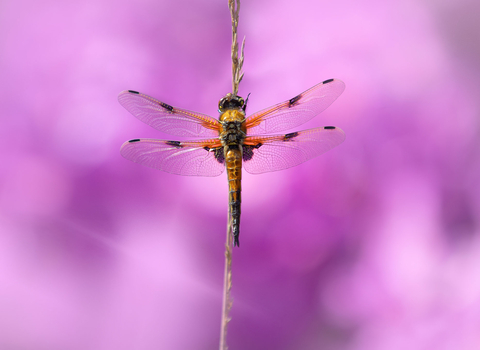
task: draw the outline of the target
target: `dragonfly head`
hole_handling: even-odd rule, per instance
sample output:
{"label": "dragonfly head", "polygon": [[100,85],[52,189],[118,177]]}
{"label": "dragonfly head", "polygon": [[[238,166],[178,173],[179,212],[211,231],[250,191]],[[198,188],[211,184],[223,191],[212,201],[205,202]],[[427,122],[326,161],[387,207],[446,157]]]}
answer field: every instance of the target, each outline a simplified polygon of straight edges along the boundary
{"label": "dragonfly head", "polygon": [[244,99],[242,97],[228,93],[226,96],[219,101],[219,112],[222,113],[230,109],[244,109],[245,103]]}

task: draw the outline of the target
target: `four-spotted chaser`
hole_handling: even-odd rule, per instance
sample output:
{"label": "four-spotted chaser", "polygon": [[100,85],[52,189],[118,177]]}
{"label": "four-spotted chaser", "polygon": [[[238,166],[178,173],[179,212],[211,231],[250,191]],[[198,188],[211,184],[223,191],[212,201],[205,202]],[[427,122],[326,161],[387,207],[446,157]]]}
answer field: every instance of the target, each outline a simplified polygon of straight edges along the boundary
{"label": "four-spotted chaser", "polygon": [[229,187],[230,222],[234,238],[234,245],[239,246],[239,237],[242,165],[250,174],[257,174],[285,169],[298,165],[333,148],[344,141],[345,135],[341,129],[333,126],[327,126],[279,135],[262,135],[268,133],[282,132],[298,126],[308,121],[327,108],[344,91],[345,85],[341,80],[329,79],[290,99],[246,117],[247,101],[237,95],[228,94],[219,101],[219,120],[206,115],[174,107],[138,92],[130,90],[121,92],[118,97],[120,104],[140,120],[160,131],[173,135],[185,137],[203,137],[207,139],[182,141],[147,139],[133,139],[124,143],[121,148],[122,156],[134,162],[167,172],[180,175],[201,176],[218,176],[227,168]]}

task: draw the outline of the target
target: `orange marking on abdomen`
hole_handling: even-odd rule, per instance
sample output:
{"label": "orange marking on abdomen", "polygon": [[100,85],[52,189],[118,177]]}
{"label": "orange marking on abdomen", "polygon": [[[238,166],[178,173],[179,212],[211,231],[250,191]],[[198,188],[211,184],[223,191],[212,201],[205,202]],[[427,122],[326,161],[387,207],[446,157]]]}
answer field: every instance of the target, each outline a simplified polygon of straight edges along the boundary
{"label": "orange marking on abdomen", "polygon": [[239,228],[240,224],[241,202],[241,188],[242,154],[241,150],[237,148],[232,149],[227,146],[225,153],[225,159],[228,178],[229,186],[229,202],[230,222],[232,226],[232,231],[234,238],[234,245],[239,246]]}

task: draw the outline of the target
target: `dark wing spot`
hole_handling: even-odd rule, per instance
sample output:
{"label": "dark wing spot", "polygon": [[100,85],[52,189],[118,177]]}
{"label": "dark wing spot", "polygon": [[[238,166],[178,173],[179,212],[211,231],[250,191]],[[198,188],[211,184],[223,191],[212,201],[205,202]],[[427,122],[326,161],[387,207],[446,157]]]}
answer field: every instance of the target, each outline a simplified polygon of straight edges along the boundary
{"label": "dark wing spot", "polygon": [[219,163],[224,164],[225,162],[223,147],[219,147],[214,150],[214,154],[215,158]]}
{"label": "dark wing spot", "polygon": [[289,100],[289,107],[291,107],[297,104],[297,103],[300,99],[302,96],[302,94],[301,94]]}
{"label": "dark wing spot", "polygon": [[130,143],[141,141],[140,140],[140,139],[133,139],[131,140],[127,141]]}
{"label": "dark wing spot", "polygon": [[297,135],[298,137],[298,132],[294,132],[292,133],[287,134],[284,136],[284,140],[286,141],[291,140],[291,139],[296,137]]}
{"label": "dark wing spot", "polygon": [[244,145],[243,148],[243,153],[242,157],[244,161],[249,161],[253,156],[253,148],[252,146]]}
{"label": "dark wing spot", "polygon": [[211,148],[207,146],[206,146],[202,148],[208,152],[214,152],[214,156],[217,161],[221,164],[223,164],[225,161],[224,156],[223,147],[213,148]]}
{"label": "dark wing spot", "polygon": [[159,103],[160,105],[161,106],[171,112],[172,110],[173,112],[173,107],[165,103],[161,102]]}
{"label": "dark wing spot", "polygon": [[329,79],[324,81],[323,80],[322,84],[326,84],[331,82],[335,80],[333,79]]}
{"label": "dark wing spot", "polygon": [[257,144],[253,146],[249,145],[243,145],[243,159],[244,161],[248,161],[252,158],[254,154],[253,150],[256,149],[260,148],[262,146],[262,142]]}
{"label": "dark wing spot", "polygon": [[179,141],[166,141],[165,144],[179,148],[182,148],[181,142]]}
{"label": "dark wing spot", "polygon": [[139,94],[139,92],[132,90],[128,90],[129,93],[138,94]]}
{"label": "dark wing spot", "polygon": [[337,127],[333,126],[325,126],[324,129],[328,129],[326,130],[330,129],[334,129]]}

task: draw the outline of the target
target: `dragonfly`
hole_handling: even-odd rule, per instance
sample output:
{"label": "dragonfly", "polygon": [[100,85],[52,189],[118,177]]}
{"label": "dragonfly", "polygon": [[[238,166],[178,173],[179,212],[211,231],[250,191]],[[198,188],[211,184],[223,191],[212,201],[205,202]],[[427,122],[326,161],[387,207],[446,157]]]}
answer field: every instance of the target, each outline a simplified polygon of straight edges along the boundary
{"label": "dragonfly", "polygon": [[226,170],[229,184],[229,222],[231,226],[235,246],[239,246],[242,166],[248,173],[257,174],[281,170],[296,166],[333,148],[344,141],[346,135],[340,128],[333,126],[326,126],[283,134],[264,135],[288,131],[310,120],[330,106],[344,92],[345,84],[339,79],[328,79],[286,101],[262,110],[246,117],[247,100],[237,95],[229,93],[219,101],[218,110],[220,114],[218,119],[199,113],[175,107],[133,90],[127,90],[120,93],[118,97],[119,103],[138,119],[161,132],[181,137],[204,138],[184,141],[139,138],[126,141],[121,147],[121,155],[127,159],[142,165],[174,174],[192,176],[218,176]]}

